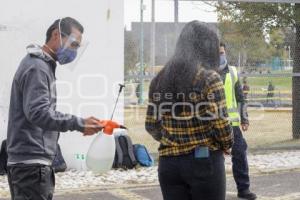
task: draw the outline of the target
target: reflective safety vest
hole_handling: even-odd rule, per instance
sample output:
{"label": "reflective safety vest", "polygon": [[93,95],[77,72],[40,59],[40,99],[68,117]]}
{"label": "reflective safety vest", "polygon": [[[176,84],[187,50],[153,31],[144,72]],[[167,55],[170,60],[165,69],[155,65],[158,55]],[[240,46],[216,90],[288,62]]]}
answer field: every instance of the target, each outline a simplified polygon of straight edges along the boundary
{"label": "reflective safety vest", "polygon": [[226,74],[225,79],[224,87],[225,89],[225,93],[227,108],[229,116],[230,121],[232,126],[240,126],[240,117],[238,109],[238,105],[236,100],[235,89],[235,84],[237,83],[238,79],[238,73],[236,67],[230,66],[228,66],[229,70],[229,73]]}

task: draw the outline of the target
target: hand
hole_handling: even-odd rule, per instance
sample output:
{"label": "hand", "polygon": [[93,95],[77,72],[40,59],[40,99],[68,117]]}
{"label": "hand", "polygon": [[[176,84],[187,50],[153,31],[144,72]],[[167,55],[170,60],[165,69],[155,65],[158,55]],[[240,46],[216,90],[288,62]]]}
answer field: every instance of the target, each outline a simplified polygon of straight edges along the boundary
{"label": "hand", "polygon": [[247,131],[249,127],[249,124],[241,124],[242,131]]}
{"label": "hand", "polygon": [[103,128],[100,124],[100,120],[94,117],[89,117],[84,120],[84,129],[83,134],[84,136],[88,136],[93,135],[102,130]]}

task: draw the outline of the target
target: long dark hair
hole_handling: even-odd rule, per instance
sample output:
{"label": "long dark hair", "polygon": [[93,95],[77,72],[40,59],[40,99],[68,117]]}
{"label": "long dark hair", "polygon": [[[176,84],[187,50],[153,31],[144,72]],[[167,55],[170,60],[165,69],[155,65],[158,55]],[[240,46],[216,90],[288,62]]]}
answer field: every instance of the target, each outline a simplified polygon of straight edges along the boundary
{"label": "long dark hair", "polygon": [[[149,98],[153,98],[153,93],[159,93],[163,97],[156,101],[157,104],[166,101],[170,102],[170,99],[163,98],[165,93],[170,93],[174,94],[183,93],[187,95],[190,93],[193,86],[193,82],[197,73],[201,68],[206,69],[216,69],[219,65],[219,40],[217,34],[204,23],[197,21],[192,21],[185,25],[180,35],[176,45],[175,53],[167,63],[162,70],[153,80],[150,87]],[[173,101],[182,101],[175,98]]]}

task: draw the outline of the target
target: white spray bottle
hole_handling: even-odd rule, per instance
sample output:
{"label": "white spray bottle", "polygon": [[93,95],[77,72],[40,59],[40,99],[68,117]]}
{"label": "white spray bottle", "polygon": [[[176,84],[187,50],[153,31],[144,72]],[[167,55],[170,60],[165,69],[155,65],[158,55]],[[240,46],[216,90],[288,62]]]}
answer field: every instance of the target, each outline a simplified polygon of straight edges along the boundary
{"label": "white spray bottle", "polygon": [[120,87],[120,88],[117,100],[110,120],[103,120],[99,121],[99,124],[103,127],[104,127],[102,131],[96,137],[92,143],[88,151],[87,156],[86,162],[88,169],[94,172],[95,173],[104,173],[110,170],[112,167],[115,155],[116,149],[115,139],[113,134],[114,130],[118,128],[123,129],[128,129],[124,126],[120,125],[112,120],[114,113],[119,97],[120,94],[125,86],[119,83]]}

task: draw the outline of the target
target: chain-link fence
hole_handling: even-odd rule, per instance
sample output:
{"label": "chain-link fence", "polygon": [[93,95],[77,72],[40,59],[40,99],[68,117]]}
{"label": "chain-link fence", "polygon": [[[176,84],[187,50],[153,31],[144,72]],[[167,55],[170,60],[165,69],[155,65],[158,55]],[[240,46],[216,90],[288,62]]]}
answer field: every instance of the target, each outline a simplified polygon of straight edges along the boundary
{"label": "chain-link fence", "polygon": [[[163,67],[173,54],[178,36],[187,22],[178,22],[183,18],[187,21],[198,20],[208,24],[219,36],[226,45],[226,51],[228,62],[231,66],[236,66],[239,72],[241,85],[248,102],[248,108],[250,123],[250,128],[244,135],[248,142],[250,148],[254,149],[261,148],[273,149],[280,148],[293,148],[300,144],[295,138],[299,138],[299,128],[297,124],[300,108],[297,104],[300,99],[297,95],[299,83],[299,62],[296,58],[299,53],[300,42],[299,38],[300,32],[300,11],[299,4],[291,3],[254,3],[198,1],[168,1],[168,9],[173,10],[170,22],[159,22],[159,18],[155,23],[153,16],[159,17],[162,11],[157,9],[155,14],[151,7],[155,3],[155,8],[166,5],[166,1],[145,1],[148,11],[142,6],[140,1],[135,1],[141,9],[135,11],[139,14],[153,15],[146,22],[134,21],[125,30],[125,75],[127,86],[125,93],[125,122],[135,143],[145,143],[152,152],[156,152],[157,144],[146,132],[144,126],[149,86],[151,80]],[[199,12],[197,16],[193,18],[193,12]],[[125,8],[125,16],[128,11]]]}

